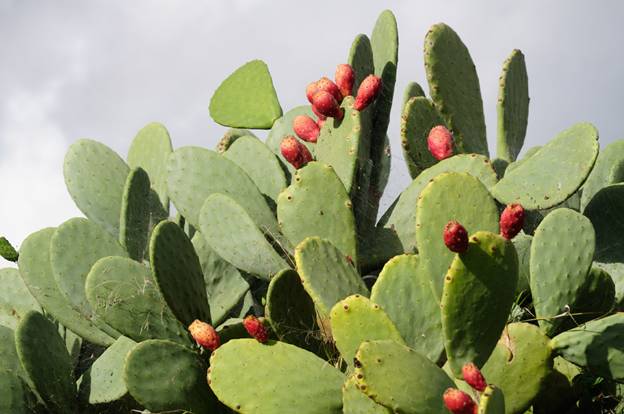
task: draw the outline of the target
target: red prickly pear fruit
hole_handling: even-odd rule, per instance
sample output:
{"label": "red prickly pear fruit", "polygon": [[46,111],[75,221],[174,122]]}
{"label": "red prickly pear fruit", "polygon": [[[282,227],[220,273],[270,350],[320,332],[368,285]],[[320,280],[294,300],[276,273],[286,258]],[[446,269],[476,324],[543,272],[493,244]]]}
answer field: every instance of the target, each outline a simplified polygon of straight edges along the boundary
{"label": "red prickly pear fruit", "polygon": [[216,350],[220,345],[220,339],[218,334],[214,328],[209,324],[196,319],[188,328],[191,335],[196,342],[198,344],[203,347],[212,351]]}
{"label": "red prickly pear fruit", "polygon": [[445,245],[453,252],[458,253],[462,253],[466,251],[468,247],[468,235],[466,230],[459,222],[455,221],[449,221],[444,228],[443,236]]}
{"label": "red prickly pear fruit", "polygon": [[355,79],[355,73],[351,65],[347,64],[341,64],[337,66],[335,74],[335,80],[338,87],[340,91],[343,96],[348,96],[352,95],[353,88]]}
{"label": "red prickly pear fruit", "polygon": [[339,87],[332,81],[328,77],[323,77],[317,81],[316,85],[319,91],[324,91],[330,93],[338,103],[341,103],[343,99],[343,95]]}
{"label": "red prickly pear fruit", "polygon": [[312,103],[312,99],[315,93],[316,94],[319,90],[319,89],[317,85],[317,82],[312,82],[307,85],[306,90],[306,96],[309,102]]}
{"label": "red prickly pear fruit", "polygon": [[442,160],[453,155],[453,137],[450,131],[444,125],[438,125],[430,130],[427,140],[428,148],[432,155],[438,160]]}
{"label": "red prickly pear fruit", "polygon": [[319,130],[322,129],[323,126],[325,122],[325,119],[321,119],[319,118],[317,122],[317,124],[319,128]]}
{"label": "red prickly pear fruit", "polygon": [[312,156],[307,147],[300,142],[293,136],[286,136],[282,141],[280,145],[280,150],[282,155],[294,168],[298,169],[304,166],[312,160]]}
{"label": "red prickly pear fruit", "polygon": [[473,363],[466,363],[462,368],[462,372],[463,378],[472,388],[482,393],[487,387],[487,383],[484,377],[478,367]]}
{"label": "red prickly pear fruit", "polygon": [[300,115],[295,117],[293,121],[293,129],[297,136],[303,140],[309,142],[316,142],[320,132],[320,129],[316,122],[310,117],[306,115]]}
{"label": "red prickly pear fruit", "polygon": [[319,112],[318,111],[314,106],[311,106],[311,108],[313,112],[317,117],[318,119],[323,121],[326,120],[327,117]]}
{"label": "red prickly pear fruit", "polygon": [[328,92],[324,91],[318,91],[313,97],[312,104],[315,111],[327,117],[333,117],[339,119],[343,118],[343,112],[334,96]]}
{"label": "red prickly pear fruit", "polygon": [[373,102],[376,98],[381,90],[382,82],[381,78],[374,75],[369,75],[362,81],[360,85],[355,99],[354,108],[359,111],[363,110]]}
{"label": "red prickly pear fruit", "polygon": [[516,236],[519,233],[523,226],[525,213],[523,207],[519,204],[509,204],[502,212],[499,223],[501,236],[509,240]]}
{"label": "red prickly pear fruit", "polygon": [[262,343],[266,343],[268,340],[268,333],[266,328],[263,323],[259,319],[252,315],[246,316],[243,321],[243,324],[249,335],[255,338],[258,342]]}
{"label": "red prickly pear fruit", "polygon": [[476,413],[477,405],[470,395],[460,390],[452,388],[448,388],[443,395],[443,400],[446,407],[451,413],[456,414],[471,414]]}

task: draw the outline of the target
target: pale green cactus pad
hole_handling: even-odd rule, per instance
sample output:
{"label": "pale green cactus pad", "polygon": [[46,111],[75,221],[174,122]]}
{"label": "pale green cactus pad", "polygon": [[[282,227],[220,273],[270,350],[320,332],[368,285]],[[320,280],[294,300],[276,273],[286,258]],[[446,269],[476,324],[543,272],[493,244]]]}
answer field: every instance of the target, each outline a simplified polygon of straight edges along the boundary
{"label": "pale green cactus pad", "polygon": [[444,286],[440,305],[442,313],[442,324],[445,340],[445,347],[450,367],[456,376],[460,377],[463,364],[471,362],[481,367],[487,360],[495,346],[507,321],[507,316],[514,300],[518,277],[518,261],[516,252],[511,242],[499,235],[489,232],[479,231],[470,236],[468,250],[456,255],[444,279]]}
{"label": "pale green cactus pad", "polygon": [[[356,369],[354,375],[359,389],[375,401],[395,412],[410,414],[444,414],[449,413],[444,406],[442,396],[445,390],[454,385],[445,372],[424,356],[405,346],[392,341],[380,341],[364,342],[360,347],[355,358]],[[393,378],[398,380],[400,385],[395,382]]]}
{"label": "pale green cactus pad", "polygon": [[24,317],[26,313],[32,310],[41,312],[41,308],[39,304],[29,291],[23,281],[18,269],[10,268],[0,269],[0,326],[15,329],[20,320]]}
{"label": "pale green cactus pad", "polygon": [[25,386],[22,381],[15,372],[6,370],[0,369],[0,412],[4,412],[14,414],[28,414],[32,412],[26,403]]}
{"label": "pale green cactus pad", "polygon": [[403,108],[401,112],[404,113],[405,109],[405,106],[410,99],[416,97],[424,97],[425,93],[421,86],[416,82],[412,81],[407,84],[404,90],[403,95],[403,101],[402,99]]}
{"label": "pale green cactus pad", "polygon": [[618,140],[604,147],[599,153],[594,166],[585,183],[583,184],[580,203],[581,211],[585,210],[586,207],[594,196],[604,187],[624,181],[624,140]]}
{"label": "pale green cactus pad", "polygon": [[478,414],[505,414],[505,402],[503,393],[500,389],[492,385],[488,385],[481,395],[478,408]]}
{"label": "pale green cactus pad", "polygon": [[524,143],[528,119],[529,103],[528,78],[524,56],[520,50],[514,49],[509,57],[505,60],[499,82],[499,88],[497,104],[498,123],[497,136],[497,157],[508,162],[515,161]]}
{"label": "pale green cactus pad", "polygon": [[378,404],[358,389],[356,379],[352,375],[343,385],[342,391],[343,393],[343,414],[389,414],[392,412],[387,408]]}
{"label": "pale green cactus pad", "polygon": [[240,67],[224,80],[212,96],[209,109],[210,114],[214,121],[222,125],[237,128],[270,129],[275,120],[282,116],[282,112],[267,65],[262,60],[253,60]]}
{"label": "pale green cactus pad", "polygon": [[528,210],[546,209],[561,203],[575,193],[590,173],[598,154],[598,133],[594,126],[588,123],[578,123],[562,132],[515,168],[508,168],[505,175],[491,191],[494,197],[503,204],[518,203]]}
{"label": "pale green cactus pad", "polygon": [[219,400],[236,412],[244,414],[281,414],[287,412],[294,412],[302,414],[342,414],[342,396],[341,387],[345,380],[345,375],[325,361],[307,351],[282,342],[272,342],[262,344],[253,339],[240,339],[228,342],[211,354],[208,376],[209,384]]}
{"label": "pale green cactus pad", "polygon": [[252,132],[246,129],[230,128],[224,134],[217,144],[216,149],[218,153],[223,154],[235,141],[244,136],[256,137]]}
{"label": "pale green cactus pad", "polygon": [[418,255],[401,255],[393,258],[386,263],[371,291],[371,301],[380,305],[393,322],[408,346],[435,362],[439,360],[444,348],[439,304],[431,291],[427,275],[419,266]]}
{"label": "pale green cactus pad", "polygon": [[332,336],[342,357],[350,367],[353,367],[353,359],[361,343],[365,341],[382,340],[392,340],[401,344],[406,344],[392,321],[379,305],[360,295],[353,295],[337,303],[330,312],[330,319]]}
{"label": "pale green cactus pad", "polygon": [[518,258],[518,283],[516,293],[530,290],[530,251],[533,237],[522,232],[521,232],[512,239]]}

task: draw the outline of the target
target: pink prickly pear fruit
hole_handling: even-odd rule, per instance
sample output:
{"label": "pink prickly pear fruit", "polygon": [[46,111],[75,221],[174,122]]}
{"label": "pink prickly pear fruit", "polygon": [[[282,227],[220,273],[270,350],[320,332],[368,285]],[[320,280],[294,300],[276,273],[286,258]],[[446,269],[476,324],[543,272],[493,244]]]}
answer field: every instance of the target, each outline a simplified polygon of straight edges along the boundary
{"label": "pink prickly pear fruit", "polygon": [[312,103],[312,99],[315,93],[316,94],[319,90],[319,89],[317,85],[317,82],[312,82],[307,85],[306,90],[306,96],[309,102]]}
{"label": "pink prickly pear fruit", "polygon": [[523,207],[519,204],[508,204],[501,215],[499,224],[500,228],[500,232],[502,236],[509,240],[516,236],[519,233],[523,226],[525,213]]}
{"label": "pink prickly pear fruit", "polygon": [[478,367],[473,363],[466,363],[462,368],[462,374],[465,381],[474,389],[482,393],[487,387],[487,383],[484,377]]}
{"label": "pink prickly pear fruit", "polygon": [[338,87],[340,91],[343,96],[348,96],[352,95],[353,88],[355,79],[355,73],[351,65],[347,64],[341,64],[337,66],[335,74],[335,80]]}
{"label": "pink prickly pear fruit", "polygon": [[317,117],[319,121],[323,121],[326,120],[327,117],[319,112],[318,111],[314,106],[311,106],[311,108],[313,112]]}
{"label": "pink prickly pear fruit", "polygon": [[468,235],[466,230],[459,222],[455,221],[450,221],[444,226],[443,236],[445,245],[453,252],[458,253],[462,253],[466,251],[468,247]]}
{"label": "pink prickly pear fruit", "polygon": [[337,100],[335,99],[333,95],[328,92],[324,91],[319,91],[313,96],[312,103],[314,110],[315,108],[315,113],[317,112],[327,117],[333,117],[338,119],[342,119],[343,115],[343,111],[340,107]]}
{"label": "pink prickly pear fruit", "polygon": [[188,328],[191,335],[196,342],[198,344],[203,347],[212,351],[216,350],[220,345],[220,339],[218,334],[214,328],[209,324],[196,319]]}
{"label": "pink prickly pear fruit", "polygon": [[286,136],[282,141],[280,145],[280,150],[282,155],[294,168],[298,169],[304,166],[312,160],[312,156],[307,147],[300,142],[293,136]]}
{"label": "pink prickly pear fruit", "polygon": [[382,82],[381,78],[374,75],[369,75],[362,81],[360,85],[355,99],[354,108],[359,111],[363,110],[373,102],[376,98],[381,90]]}
{"label": "pink prickly pear fruit", "polygon": [[317,81],[316,85],[319,91],[324,91],[330,93],[338,103],[342,103],[343,95],[338,85],[326,77],[323,77]]}
{"label": "pink prickly pear fruit", "polygon": [[446,407],[451,413],[456,414],[473,414],[477,413],[477,405],[470,395],[460,390],[452,388],[448,388],[443,395],[443,400]]}
{"label": "pink prickly pear fruit", "polygon": [[316,142],[320,132],[320,129],[316,122],[310,117],[306,115],[300,115],[295,117],[293,121],[293,129],[297,136],[303,140],[309,142]]}
{"label": "pink prickly pear fruit", "polygon": [[318,125],[319,130],[322,129],[323,126],[326,120],[325,119],[321,119],[319,118],[317,122],[317,127]]}
{"label": "pink prickly pear fruit", "polygon": [[243,321],[243,324],[250,336],[251,336],[261,343],[266,343],[268,340],[268,333],[266,328],[263,323],[259,319],[252,315],[246,316]]}
{"label": "pink prickly pear fruit", "polygon": [[428,148],[431,154],[438,160],[442,160],[453,155],[453,137],[450,131],[444,125],[438,125],[430,130],[427,140]]}

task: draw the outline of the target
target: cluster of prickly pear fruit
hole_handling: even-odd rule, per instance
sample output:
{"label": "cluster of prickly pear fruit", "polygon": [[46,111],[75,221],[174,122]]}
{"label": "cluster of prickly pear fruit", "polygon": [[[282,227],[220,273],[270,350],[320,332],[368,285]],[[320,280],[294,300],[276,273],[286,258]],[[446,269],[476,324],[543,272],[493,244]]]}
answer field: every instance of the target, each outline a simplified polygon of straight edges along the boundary
{"label": "cluster of prickly pear fruit", "polygon": [[[230,127],[214,151],[198,147],[173,148],[166,128],[150,123],[137,134],[125,159],[97,141],[79,140],[69,148],[63,168],[68,191],[85,216],[30,234],[17,251],[1,237],[0,254],[19,266],[0,270],[0,412],[113,413],[134,411],[212,413],[481,413],[494,414],[612,412],[622,409],[624,314],[624,253],[620,250],[624,205],[624,144],[619,140],[599,151],[595,127],[578,123],[519,159],[528,120],[528,81],[523,54],[515,49],[503,65],[498,99],[497,158],[490,162],[478,77],[468,50],[452,28],[438,23],[426,35],[424,57],[430,97],[414,81],[406,86],[400,127],[402,151],[413,180],[379,220],[379,202],[390,177],[390,148],[387,133],[396,79],[399,35],[393,13],[384,11],[370,35],[358,35],[333,82],[325,77],[307,87],[308,104],[283,113],[266,64],[258,60],[247,62],[221,83],[210,103],[210,114],[217,123]],[[250,129],[270,129],[264,143]],[[170,217],[172,203],[178,215]]]}

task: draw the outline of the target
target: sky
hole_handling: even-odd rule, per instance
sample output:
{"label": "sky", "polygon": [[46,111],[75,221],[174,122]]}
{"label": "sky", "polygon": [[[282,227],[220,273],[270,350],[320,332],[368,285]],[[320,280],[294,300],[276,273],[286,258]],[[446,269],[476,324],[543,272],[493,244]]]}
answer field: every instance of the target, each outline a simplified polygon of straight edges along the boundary
{"label": "sky", "polygon": [[46,226],[55,226],[72,217],[81,215],[66,190],[62,173],[63,156],[69,145],[79,138],[93,138],[106,144],[125,157],[135,132],[152,120],[165,124],[176,147],[195,145],[213,148],[225,129],[211,121],[207,104],[221,80],[250,59],[262,59],[268,64],[283,110],[305,103],[305,85],[322,76],[332,76],[337,64],[346,62],[351,42],[357,33],[370,33],[378,14],[387,7],[397,15],[400,42],[397,87],[389,132],[393,149],[393,168],[382,206],[386,208],[410,181],[399,147],[400,102],[403,88],[410,81],[418,81],[427,91],[422,52],[424,36],[431,25],[442,21],[453,27],[470,50],[480,78],[491,153],[495,144],[498,78],[503,61],[515,47],[526,55],[531,103],[525,148],[544,143],[576,122],[590,121],[599,129],[601,145],[624,138],[622,119],[624,60],[622,15],[624,2],[605,0],[598,2],[568,0],[548,1],[457,0],[419,1],[394,1],[350,0],[309,2],[245,0],[134,0],[68,1],[0,0],[0,231],[17,246],[29,234]]}

